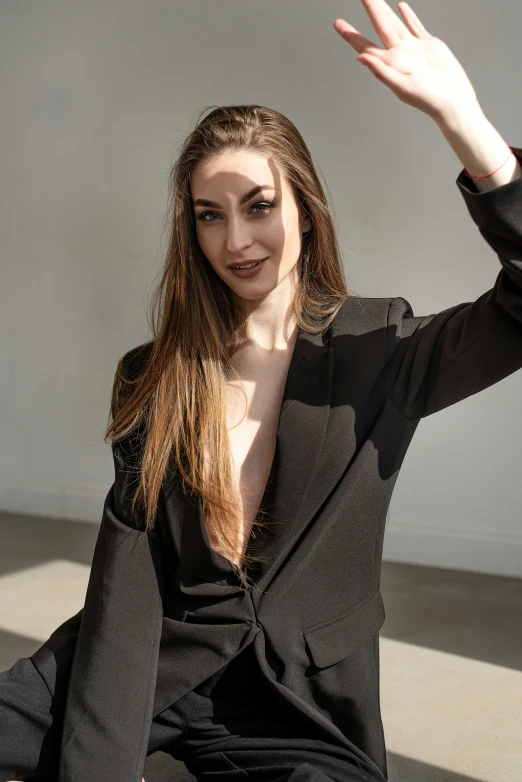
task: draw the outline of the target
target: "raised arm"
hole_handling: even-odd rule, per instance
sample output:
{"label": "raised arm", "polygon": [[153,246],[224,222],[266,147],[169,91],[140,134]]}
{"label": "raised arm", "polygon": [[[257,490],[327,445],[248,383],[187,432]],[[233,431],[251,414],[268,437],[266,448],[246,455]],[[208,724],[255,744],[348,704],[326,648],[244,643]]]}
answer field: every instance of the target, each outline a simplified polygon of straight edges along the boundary
{"label": "raised arm", "polygon": [[402,102],[423,112],[433,119],[475,183],[479,192],[486,192],[522,177],[520,164],[500,135],[486,118],[479,104],[476,93],[466,73],[447,45],[440,39],[430,34],[410,6],[403,1],[398,4],[404,23],[392,10],[384,0],[361,0],[376,32],[384,45],[384,49],[370,41],[343,19],[337,19],[334,24],[335,29],[359,54],[357,60],[371,71],[375,77],[391,89]]}
{"label": "raised arm", "polygon": [[359,54],[357,61],[363,64],[403,102],[425,113],[434,120],[464,167],[456,181],[471,216],[483,237],[496,253],[502,266],[493,287],[474,302],[460,303],[442,312],[426,316],[414,316],[411,304],[401,297],[390,300],[387,323],[388,360],[379,380],[394,405],[410,420],[428,416],[488,387],[522,367],[522,148],[510,148],[483,114],[474,89],[463,68],[443,41],[430,34],[406,2],[397,4],[403,19],[396,15],[384,0],[361,0],[385,48],[373,44],[344,19],[336,19],[334,28]]}

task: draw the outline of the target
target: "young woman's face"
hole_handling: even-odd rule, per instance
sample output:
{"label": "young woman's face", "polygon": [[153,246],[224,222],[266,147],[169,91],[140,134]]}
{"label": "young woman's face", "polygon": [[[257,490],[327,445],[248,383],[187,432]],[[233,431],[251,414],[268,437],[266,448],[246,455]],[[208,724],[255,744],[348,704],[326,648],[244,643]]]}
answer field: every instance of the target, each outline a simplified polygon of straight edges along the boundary
{"label": "young woman's face", "polygon": [[[301,217],[292,190],[274,161],[248,151],[237,151],[224,153],[198,166],[192,175],[191,188],[197,236],[202,251],[217,274],[240,298],[253,300],[265,297],[285,280],[296,282],[303,232],[306,224]],[[243,261],[267,259],[255,276],[240,278],[228,267]],[[257,186],[263,187],[243,202],[244,197]]]}

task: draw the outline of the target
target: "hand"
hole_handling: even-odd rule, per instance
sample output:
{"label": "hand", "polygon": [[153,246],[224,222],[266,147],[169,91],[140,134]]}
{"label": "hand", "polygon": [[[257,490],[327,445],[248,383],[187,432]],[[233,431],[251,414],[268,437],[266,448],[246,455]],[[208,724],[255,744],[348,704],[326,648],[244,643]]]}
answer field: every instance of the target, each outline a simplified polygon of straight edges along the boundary
{"label": "hand", "polygon": [[399,2],[398,7],[405,21],[406,26],[384,0],[361,0],[377,33],[386,48],[381,48],[367,39],[345,20],[337,19],[334,23],[334,28],[360,55],[357,60],[367,66],[372,73],[392,90],[401,101],[422,111],[438,122],[446,115],[452,114],[455,109],[479,106],[476,93],[463,68],[445,43],[428,32],[409,5],[405,2]]}

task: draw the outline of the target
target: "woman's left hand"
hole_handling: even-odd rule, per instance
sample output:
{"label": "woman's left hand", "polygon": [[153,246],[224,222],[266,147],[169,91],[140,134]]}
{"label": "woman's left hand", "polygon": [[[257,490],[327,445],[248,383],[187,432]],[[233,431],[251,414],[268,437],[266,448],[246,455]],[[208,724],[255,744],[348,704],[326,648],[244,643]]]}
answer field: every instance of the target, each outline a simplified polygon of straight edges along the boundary
{"label": "woman's left hand", "polygon": [[418,109],[438,121],[456,109],[463,110],[468,106],[476,108],[478,104],[476,93],[463,68],[443,41],[429,33],[407,3],[399,1],[398,6],[406,24],[395,14],[385,0],[361,0],[378,35],[386,48],[381,48],[367,39],[345,20],[337,19],[334,23],[334,28],[359,54],[358,61],[366,65],[373,74],[393,91],[401,101]]}

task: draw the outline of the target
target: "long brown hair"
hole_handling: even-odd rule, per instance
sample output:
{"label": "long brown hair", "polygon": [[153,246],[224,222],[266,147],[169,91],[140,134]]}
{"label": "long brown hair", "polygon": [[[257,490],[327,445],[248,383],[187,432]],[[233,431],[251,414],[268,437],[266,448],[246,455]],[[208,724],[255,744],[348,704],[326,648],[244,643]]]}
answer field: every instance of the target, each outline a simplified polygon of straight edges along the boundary
{"label": "long brown hair", "polygon": [[[153,530],[161,486],[168,471],[177,471],[185,491],[197,492],[202,499],[207,530],[213,534],[221,550],[237,552],[242,514],[233,482],[226,417],[226,381],[237,376],[230,358],[246,339],[246,318],[235,308],[230,290],[203,255],[197,239],[190,186],[192,174],[199,164],[226,151],[248,150],[276,160],[291,187],[301,212],[306,213],[313,228],[302,238],[299,281],[289,310],[300,328],[315,335],[329,326],[344,301],[354,295],[346,287],[333,216],[314,166],[312,156],[296,126],[280,112],[259,105],[215,106],[209,115],[199,120],[184,142],[169,177],[169,240],[166,257],[147,317],[153,336],[151,341],[128,352],[119,362],[113,385],[110,422],[103,440],[114,444],[131,433],[141,433],[136,482],[138,486],[132,501],[132,513],[139,502],[144,510],[146,532]],[[245,565],[254,558],[245,554],[241,566],[233,566],[243,584],[250,584]],[[207,444],[211,472],[204,478],[203,442]]]}

